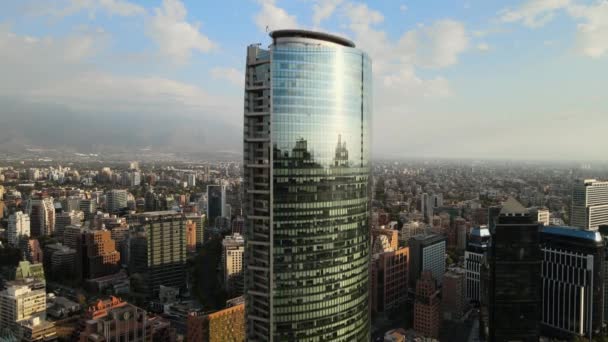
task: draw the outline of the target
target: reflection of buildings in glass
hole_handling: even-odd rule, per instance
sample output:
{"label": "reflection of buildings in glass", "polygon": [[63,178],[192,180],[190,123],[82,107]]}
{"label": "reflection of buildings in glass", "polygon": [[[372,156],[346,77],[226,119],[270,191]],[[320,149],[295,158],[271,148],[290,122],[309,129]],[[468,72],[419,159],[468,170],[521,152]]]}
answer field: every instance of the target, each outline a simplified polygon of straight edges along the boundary
{"label": "reflection of buildings in glass", "polygon": [[[248,47],[245,94],[244,177],[244,205],[247,246],[245,253],[245,275],[247,306],[247,339],[252,340],[303,340],[366,341],[370,340],[369,293],[369,258],[370,248],[368,220],[369,134],[368,124],[371,113],[371,61],[349,41],[329,35],[299,30],[285,30],[272,32],[273,44],[268,51],[254,45]],[[348,137],[350,152],[341,136]]]}
{"label": "reflection of buildings in glass", "polygon": [[339,135],[335,153],[334,166],[338,167],[343,166],[348,166],[348,151],[346,147],[346,142],[342,143],[341,142],[341,135]]}

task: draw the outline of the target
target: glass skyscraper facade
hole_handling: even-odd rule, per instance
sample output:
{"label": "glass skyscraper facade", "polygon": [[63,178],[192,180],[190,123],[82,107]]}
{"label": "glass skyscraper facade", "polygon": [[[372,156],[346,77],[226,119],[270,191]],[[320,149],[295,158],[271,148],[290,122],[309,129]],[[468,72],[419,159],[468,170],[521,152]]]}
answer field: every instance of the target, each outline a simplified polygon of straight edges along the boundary
{"label": "glass skyscraper facade", "polygon": [[355,48],[353,43],[339,37],[315,32],[296,30],[272,31],[273,43],[267,51],[254,44],[248,48],[245,104],[244,167],[246,230],[246,284],[248,341],[325,341],[370,341],[369,297],[368,292],[370,239],[368,223],[369,205],[368,199],[371,98],[371,61],[365,53]]}

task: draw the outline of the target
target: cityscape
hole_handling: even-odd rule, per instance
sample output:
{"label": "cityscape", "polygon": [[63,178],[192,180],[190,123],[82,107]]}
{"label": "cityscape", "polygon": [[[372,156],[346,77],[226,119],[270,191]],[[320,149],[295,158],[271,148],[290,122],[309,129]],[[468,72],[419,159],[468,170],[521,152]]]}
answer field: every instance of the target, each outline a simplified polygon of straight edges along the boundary
{"label": "cityscape", "polygon": [[[589,131],[576,132],[579,123],[533,117],[495,116],[501,130],[455,111],[453,121],[433,116],[434,104],[416,103],[422,119],[393,115],[393,110],[412,101],[441,102],[430,95],[405,96],[414,86],[393,68],[407,68],[417,84],[445,85],[445,79],[426,69],[448,68],[476,42],[478,55],[492,49],[484,39],[510,30],[488,26],[487,32],[473,31],[453,19],[415,26],[393,44],[392,36],[378,27],[381,23],[437,4],[401,3],[380,14],[386,3],[333,0],[227,2],[218,4],[161,0],[151,10],[147,2],[120,0],[62,0],[52,3],[28,0],[0,5],[16,19],[0,18],[0,71],[6,71],[6,81],[0,81],[0,342],[34,341],[155,342],[370,341],[374,342],[447,341],[608,341],[608,164],[604,132],[607,117],[586,120]],[[566,17],[576,21],[578,58],[592,58],[601,74],[608,48],[608,2],[528,0],[501,7],[489,25],[517,25],[536,30]],[[126,48],[108,32],[118,27],[126,39],[143,29],[160,50],[154,57],[135,43],[118,55],[102,54],[117,70],[150,63],[159,75],[135,81],[136,75],[113,77],[86,69],[107,62],[70,56],[77,34],[58,49],[56,38],[35,38],[38,24],[54,32],[67,25],[82,33],[94,29],[110,46]],[[261,32],[236,37],[240,69],[218,68],[205,82],[218,83],[215,95],[165,77],[199,78],[201,65],[188,67],[199,55],[227,53],[187,11],[217,11],[223,30],[242,18],[238,6],[258,11],[246,18]],[[53,69],[87,76],[67,87],[53,74]],[[223,97],[221,79],[230,81],[241,95],[236,101]],[[581,107],[602,113],[595,88]],[[455,14],[484,6],[474,1],[449,10]],[[578,100],[578,94],[565,92],[557,104]],[[44,18],[29,31],[21,27],[32,18]],[[413,56],[401,55],[403,46],[414,49]],[[57,80],[51,91],[36,87]],[[303,19],[303,6],[313,13],[308,21]],[[90,41],[76,49],[87,55]],[[26,66],[23,70],[20,78],[12,69]],[[456,80],[458,72],[445,72]],[[27,93],[19,89],[29,82]]]}

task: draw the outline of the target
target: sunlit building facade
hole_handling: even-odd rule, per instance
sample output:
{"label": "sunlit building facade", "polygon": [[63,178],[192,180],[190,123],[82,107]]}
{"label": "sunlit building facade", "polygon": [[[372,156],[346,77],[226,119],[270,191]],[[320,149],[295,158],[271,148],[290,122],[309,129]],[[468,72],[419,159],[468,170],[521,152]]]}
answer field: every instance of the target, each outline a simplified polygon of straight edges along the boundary
{"label": "sunlit building facade", "polygon": [[327,34],[297,30],[280,30],[271,33],[272,44],[267,51],[254,44],[248,47],[245,92],[244,167],[246,230],[246,259],[247,336],[249,341],[280,341],[287,340],[310,341],[370,341],[369,294],[369,259],[370,247],[368,182],[370,169],[369,156],[369,122],[371,114],[371,60],[349,40]]}

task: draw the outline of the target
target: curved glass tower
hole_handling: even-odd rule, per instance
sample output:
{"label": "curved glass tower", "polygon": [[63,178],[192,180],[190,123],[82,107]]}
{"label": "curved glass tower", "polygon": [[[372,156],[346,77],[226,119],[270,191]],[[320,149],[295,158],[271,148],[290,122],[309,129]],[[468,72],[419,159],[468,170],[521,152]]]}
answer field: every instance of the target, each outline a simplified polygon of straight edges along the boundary
{"label": "curved glass tower", "polygon": [[247,243],[246,255],[247,336],[250,341],[370,341],[370,328],[368,284],[370,243],[368,223],[369,201],[368,194],[371,100],[371,61],[365,53],[355,48],[353,43],[342,38],[322,33],[298,30],[272,31],[273,43],[267,51],[254,44],[248,47],[245,102],[244,151],[244,170]]}

